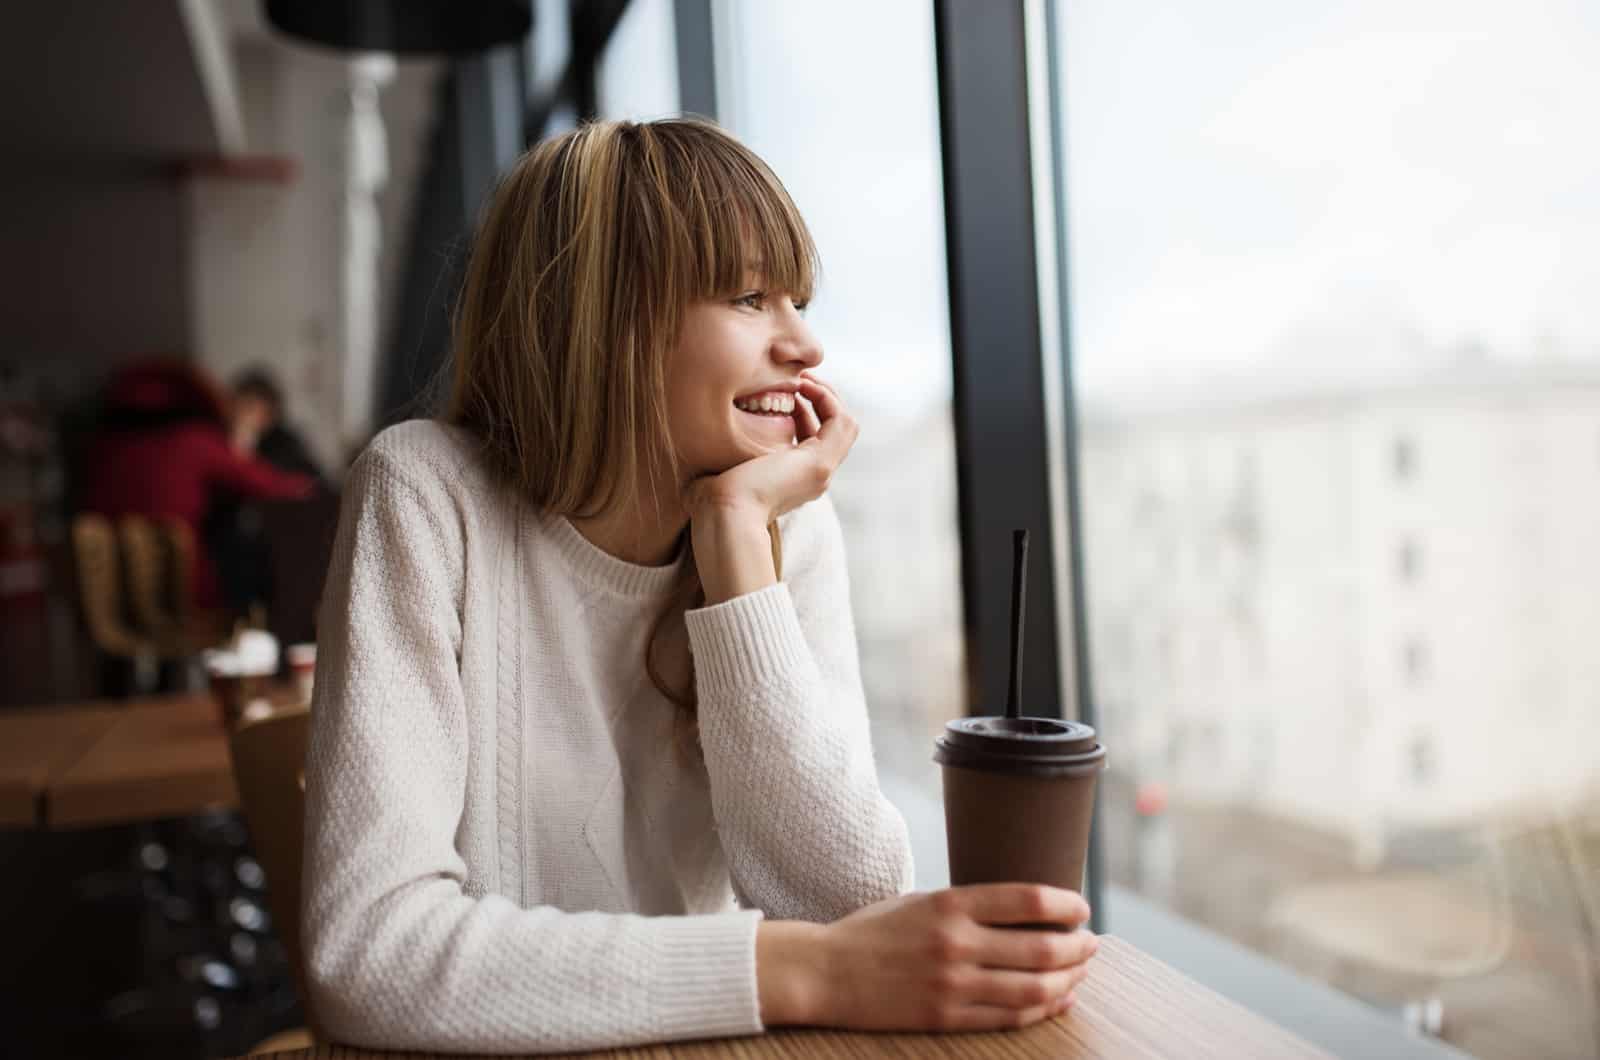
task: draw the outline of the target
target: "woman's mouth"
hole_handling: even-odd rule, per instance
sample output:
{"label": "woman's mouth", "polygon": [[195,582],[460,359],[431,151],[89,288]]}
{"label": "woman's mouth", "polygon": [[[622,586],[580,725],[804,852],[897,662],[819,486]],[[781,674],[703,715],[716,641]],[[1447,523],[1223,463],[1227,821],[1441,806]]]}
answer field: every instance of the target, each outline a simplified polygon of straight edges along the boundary
{"label": "woman's mouth", "polygon": [[751,429],[786,441],[794,436],[796,428],[795,421],[796,397],[789,393],[767,393],[744,399],[735,400],[734,405],[744,421],[751,425]]}
{"label": "woman's mouth", "polygon": [[759,415],[792,416],[796,405],[796,399],[793,393],[775,391],[744,398],[735,399],[734,405],[741,411]]}

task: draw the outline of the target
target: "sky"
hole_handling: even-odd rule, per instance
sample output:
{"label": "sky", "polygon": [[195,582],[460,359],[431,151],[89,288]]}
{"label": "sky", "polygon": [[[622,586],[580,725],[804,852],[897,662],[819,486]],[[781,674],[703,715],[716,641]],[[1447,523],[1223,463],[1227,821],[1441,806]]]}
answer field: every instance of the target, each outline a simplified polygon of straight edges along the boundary
{"label": "sky", "polygon": [[1377,375],[1473,346],[1508,360],[1553,353],[1600,359],[1600,60],[1600,6],[1590,2],[1354,2],[1323,4],[1258,0],[1123,4],[1068,1],[1063,11],[1073,332],[1079,385],[1090,393],[1200,383],[1260,374],[1295,379]]}
{"label": "sky", "polygon": [[[1056,32],[1063,59],[1071,330],[1075,385],[1087,398],[1267,378],[1298,383],[1380,377],[1445,361],[1464,348],[1507,359],[1556,354],[1600,360],[1600,100],[1600,5],[1590,0],[1431,0],[1128,2],[1063,0]],[[822,253],[824,276],[810,316],[830,355],[823,372],[873,405],[914,409],[949,398],[950,364],[931,6],[924,0],[720,0],[714,8],[724,64],[721,119],[775,167],[808,220]],[[608,61],[614,112],[653,117],[677,108],[669,0],[635,0]]]}

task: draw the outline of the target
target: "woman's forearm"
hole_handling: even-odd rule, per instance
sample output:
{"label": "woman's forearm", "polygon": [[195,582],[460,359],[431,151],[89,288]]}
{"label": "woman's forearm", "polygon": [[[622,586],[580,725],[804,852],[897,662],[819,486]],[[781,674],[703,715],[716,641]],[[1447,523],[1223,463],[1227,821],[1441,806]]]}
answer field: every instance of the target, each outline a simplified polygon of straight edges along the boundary
{"label": "woman's forearm", "polygon": [[806,1024],[826,1025],[829,1008],[826,997],[827,974],[825,966],[826,926],[801,921],[764,921],[757,925],[756,966],[761,1021],[767,1026]]}
{"label": "woman's forearm", "polygon": [[706,505],[692,517],[691,536],[695,561],[709,606],[771,586],[778,581],[773,559],[771,539],[764,516],[755,511],[732,506]]}

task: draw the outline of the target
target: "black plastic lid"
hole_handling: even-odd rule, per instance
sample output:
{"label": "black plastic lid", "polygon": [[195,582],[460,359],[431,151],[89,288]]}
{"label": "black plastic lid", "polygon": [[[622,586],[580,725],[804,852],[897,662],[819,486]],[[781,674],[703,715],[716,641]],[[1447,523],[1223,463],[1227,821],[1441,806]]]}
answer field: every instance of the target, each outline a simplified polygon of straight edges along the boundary
{"label": "black plastic lid", "polygon": [[947,722],[945,733],[937,739],[934,760],[940,764],[1041,776],[1066,776],[1095,772],[1104,767],[1105,749],[1097,742],[1094,728],[1083,724],[1051,718],[988,716],[975,716]]}

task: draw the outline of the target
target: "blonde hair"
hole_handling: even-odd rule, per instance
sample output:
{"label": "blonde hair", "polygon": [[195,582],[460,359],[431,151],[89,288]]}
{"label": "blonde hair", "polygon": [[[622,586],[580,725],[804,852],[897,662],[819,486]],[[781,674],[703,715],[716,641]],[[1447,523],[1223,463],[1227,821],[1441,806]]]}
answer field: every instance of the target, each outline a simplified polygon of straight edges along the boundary
{"label": "blonde hair", "polygon": [[[817,275],[816,250],[802,218],[778,178],[754,153],[712,123],[695,118],[646,122],[595,122],[542,142],[523,155],[499,181],[479,224],[452,323],[453,386],[446,417],[476,434],[491,467],[518,494],[548,512],[583,517],[603,515],[642,499],[638,491],[661,471],[675,484],[681,474],[665,405],[665,362],[691,301],[737,295],[752,271],[769,287],[808,301]],[[682,709],[683,733],[693,739],[696,706],[692,666],[687,689],[669,689],[654,659],[662,625],[675,611],[704,601],[692,562],[646,639],[645,667],[653,684]],[[774,523],[773,553],[781,577],[781,550]]]}

